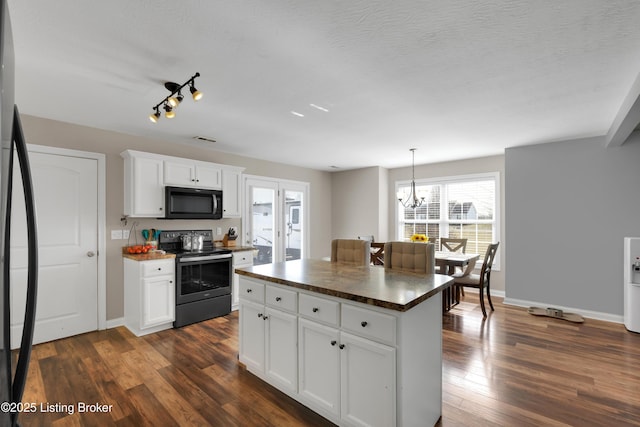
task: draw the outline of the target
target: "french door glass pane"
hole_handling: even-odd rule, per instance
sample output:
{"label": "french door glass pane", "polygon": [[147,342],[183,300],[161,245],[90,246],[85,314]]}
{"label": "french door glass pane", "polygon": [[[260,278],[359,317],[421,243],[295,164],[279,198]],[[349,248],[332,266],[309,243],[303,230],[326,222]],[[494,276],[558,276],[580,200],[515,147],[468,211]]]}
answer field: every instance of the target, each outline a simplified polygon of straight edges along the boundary
{"label": "french door glass pane", "polygon": [[252,203],[251,208],[251,240],[254,248],[258,249],[258,254],[254,261],[254,265],[267,264],[273,262],[274,238],[274,208],[276,193],[274,189],[267,188],[251,187],[252,191],[251,198]]}
{"label": "french door glass pane", "polygon": [[302,231],[304,226],[303,221],[303,192],[299,191],[285,190],[285,208],[284,212],[285,218],[285,261],[301,259],[302,255],[303,239],[303,235]]}

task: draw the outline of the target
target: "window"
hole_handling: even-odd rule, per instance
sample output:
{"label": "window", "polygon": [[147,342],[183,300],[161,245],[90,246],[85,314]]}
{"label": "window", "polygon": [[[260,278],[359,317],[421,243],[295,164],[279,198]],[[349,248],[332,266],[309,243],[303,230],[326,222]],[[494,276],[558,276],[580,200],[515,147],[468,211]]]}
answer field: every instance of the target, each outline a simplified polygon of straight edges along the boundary
{"label": "window", "polygon": [[[398,223],[397,236],[399,240],[407,240],[414,234],[426,234],[439,249],[439,237],[468,238],[466,252],[484,255],[489,244],[499,240],[499,172],[493,173],[443,178],[416,180],[416,191],[420,197],[425,196],[425,203],[416,209],[406,208],[399,203],[397,212]],[[396,192],[410,193],[410,182],[396,182]],[[497,258],[495,264],[497,270],[498,264]]]}

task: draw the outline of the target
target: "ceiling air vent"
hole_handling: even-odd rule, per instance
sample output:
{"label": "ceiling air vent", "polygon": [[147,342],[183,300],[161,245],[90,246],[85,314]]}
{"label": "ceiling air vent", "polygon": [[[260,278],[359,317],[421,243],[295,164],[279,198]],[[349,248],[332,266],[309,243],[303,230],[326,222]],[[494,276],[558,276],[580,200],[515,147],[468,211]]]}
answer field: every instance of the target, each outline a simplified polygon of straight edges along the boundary
{"label": "ceiling air vent", "polygon": [[212,138],[201,136],[194,136],[193,139],[200,141],[212,143],[216,143],[216,140]]}

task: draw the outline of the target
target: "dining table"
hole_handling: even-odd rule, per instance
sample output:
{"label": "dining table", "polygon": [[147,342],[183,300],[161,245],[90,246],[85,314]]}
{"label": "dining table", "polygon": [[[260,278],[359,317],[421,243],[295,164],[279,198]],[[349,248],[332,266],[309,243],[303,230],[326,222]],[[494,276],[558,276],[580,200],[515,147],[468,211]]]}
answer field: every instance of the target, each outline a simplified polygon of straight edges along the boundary
{"label": "dining table", "polygon": [[[453,275],[456,271],[456,267],[460,267],[464,272],[464,270],[470,262],[476,262],[479,258],[479,254],[442,251],[435,251],[435,263],[437,267],[440,267],[440,274]],[[442,300],[443,312],[449,311],[449,310],[460,302],[460,288],[456,286],[452,286],[443,291]]]}

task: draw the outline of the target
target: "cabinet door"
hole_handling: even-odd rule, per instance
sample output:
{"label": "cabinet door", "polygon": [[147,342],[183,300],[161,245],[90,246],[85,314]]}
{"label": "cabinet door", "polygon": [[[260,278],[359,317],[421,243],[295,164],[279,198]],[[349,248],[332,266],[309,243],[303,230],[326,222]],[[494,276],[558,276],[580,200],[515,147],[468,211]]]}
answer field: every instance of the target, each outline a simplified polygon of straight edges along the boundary
{"label": "cabinet door", "polygon": [[266,332],[266,347],[265,372],[267,376],[282,388],[294,392],[297,390],[297,316],[273,309],[267,308],[265,316]]}
{"label": "cabinet door", "polygon": [[223,210],[223,218],[237,218],[241,217],[241,173],[233,170],[225,170],[222,171]]}
{"label": "cabinet door", "polygon": [[141,328],[146,328],[160,324],[175,321],[175,289],[172,275],[168,275],[142,279],[142,303],[143,307],[142,314]]}
{"label": "cabinet door", "polygon": [[239,305],[240,309],[239,318],[239,339],[239,360],[248,367],[260,372],[264,372],[265,344],[264,306],[250,302],[241,299]]}
{"label": "cabinet door", "polygon": [[[236,268],[240,268],[252,266],[253,262],[252,251],[239,251],[233,253],[233,270],[235,271]],[[240,275],[234,272],[232,282],[232,310],[237,310],[239,301],[239,289]]]}
{"label": "cabinet door", "polygon": [[164,164],[164,181],[165,185],[176,186],[187,186],[192,187],[196,185],[195,165],[191,163],[184,163],[165,161]]}
{"label": "cabinet door", "polygon": [[340,352],[341,360],[341,417],[348,425],[357,426],[373,426],[390,427],[396,425],[396,352],[395,348],[384,345],[343,332],[340,337],[340,344],[344,346]]}
{"label": "cabinet door", "polygon": [[159,217],[164,216],[164,211],[163,164],[162,160],[143,158],[138,157],[133,159],[133,183],[128,183],[133,186],[133,210],[129,215],[140,217]]}
{"label": "cabinet door", "polygon": [[339,416],[340,370],[340,353],[338,340],[339,336],[337,329],[325,326],[303,319],[299,319],[298,348],[299,360],[299,395],[309,406],[318,408]]}
{"label": "cabinet door", "polygon": [[[196,186],[205,188],[222,189],[221,170],[222,169],[215,167],[203,165],[196,165],[195,170],[195,175],[196,179],[195,184]],[[224,207],[224,201],[223,204]]]}

